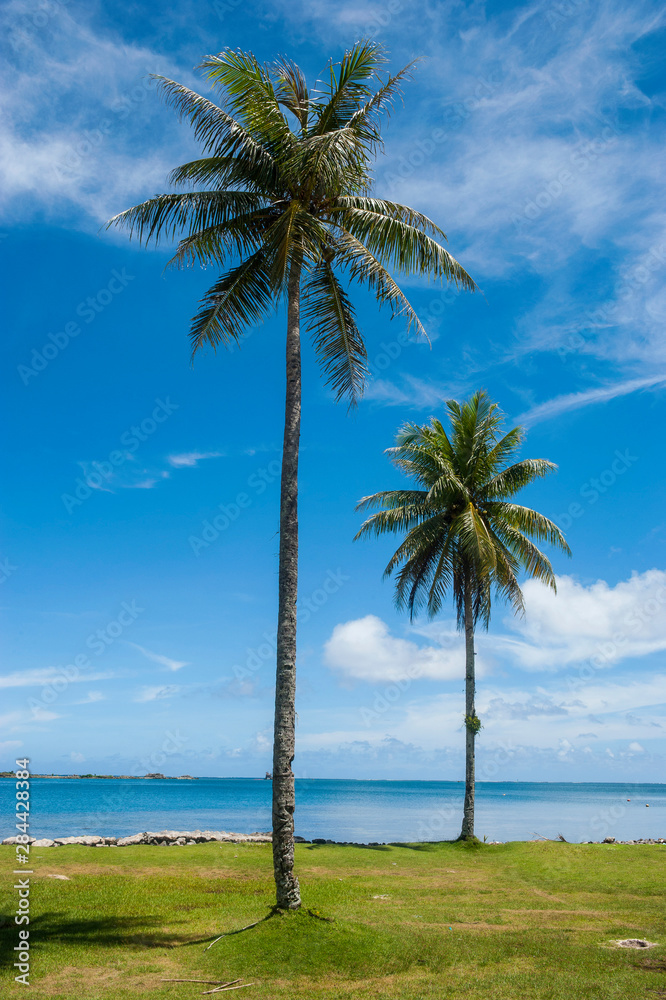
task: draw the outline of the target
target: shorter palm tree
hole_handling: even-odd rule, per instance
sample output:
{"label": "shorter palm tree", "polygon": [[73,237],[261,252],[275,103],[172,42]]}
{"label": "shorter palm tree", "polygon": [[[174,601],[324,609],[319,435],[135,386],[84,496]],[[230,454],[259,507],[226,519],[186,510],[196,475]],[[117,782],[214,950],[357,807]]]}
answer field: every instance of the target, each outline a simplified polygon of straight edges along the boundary
{"label": "shorter palm tree", "polygon": [[531,539],[548,542],[571,554],[560,528],[538,512],[511,502],[514,496],[527,485],[558,467],[544,459],[524,459],[511,465],[506,464],[516,453],[523,439],[523,428],[517,427],[500,437],[503,418],[497,404],[491,402],[485,391],[479,391],[462,404],[450,399],[447,403],[451,429],[448,435],[441,422],[433,417],[428,425],[405,424],[398,434],[395,447],[386,450],[395,466],[415,480],[420,488],[385,491],[361,499],[356,509],[383,508],[364,522],[356,537],[397,532],[407,534],[386,567],[385,577],[396,571],[396,605],[409,611],[411,618],[423,608],[431,618],[440,611],[445,598],[451,596],[456,607],[458,628],[465,631],[466,653],[466,781],[461,839],[474,837],[475,739],[481,725],[475,709],[475,625],[489,628],[492,594],[508,602],[517,613],[524,614],[524,602],[517,575],[521,571],[557,590],[552,565]]}

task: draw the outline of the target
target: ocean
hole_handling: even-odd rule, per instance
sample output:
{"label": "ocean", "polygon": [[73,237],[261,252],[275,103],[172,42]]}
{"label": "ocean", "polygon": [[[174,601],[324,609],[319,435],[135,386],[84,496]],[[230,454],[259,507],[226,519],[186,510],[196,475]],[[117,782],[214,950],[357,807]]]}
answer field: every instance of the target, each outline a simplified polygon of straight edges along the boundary
{"label": "ocean", "polygon": [[[211,829],[242,833],[265,832],[271,828],[271,781],[252,778],[201,778],[197,780],[41,779],[31,779],[30,832],[36,838],[91,834],[123,836],[143,831]],[[478,782],[476,802],[476,836],[499,841],[562,837],[573,843],[612,836],[619,840],[666,837],[666,784]],[[309,840],[316,837],[352,842],[434,841],[456,838],[460,831],[464,787],[462,782],[387,780],[296,779],[295,833]],[[2,837],[14,836],[14,779],[3,777],[0,781],[0,833]]]}

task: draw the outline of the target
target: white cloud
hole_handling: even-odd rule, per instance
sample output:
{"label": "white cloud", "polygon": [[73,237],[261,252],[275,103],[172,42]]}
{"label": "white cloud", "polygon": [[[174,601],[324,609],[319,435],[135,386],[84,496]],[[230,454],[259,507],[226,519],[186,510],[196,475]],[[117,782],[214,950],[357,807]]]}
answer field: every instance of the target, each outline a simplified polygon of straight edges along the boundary
{"label": "white cloud", "polygon": [[86,758],[82,753],[74,751],[69,754],[69,757],[72,762],[79,763],[85,762]]}
{"label": "white cloud", "polygon": [[641,744],[635,741],[634,741],[629,744],[629,750],[633,752],[640,753],[644,753],[645,751]]}
{"label": "white cloud", "polygon": [[654,568],[641,574],[636,573],[612,587],[602,580],[589,585],[582,584],[568,576],[557,576],[557,594],[537,581],[527,580],[522,587],[525,598],[526,614],[525,619],[509,618],[504,623],[521,637],[499,636],[480,637],[484,648],[494,646],[505,661],[528,670],[554,670],[591,659],[594,666],[608,666],[631,657],[640,657],[666,649],[666,572]]}
{"label": "white cloud", "polygon": [[86,698],[76,702],[74,704],[80,705],[96,703],[105,700],[105,697],[101,691],[88,691]]}
{"label": "white cloud", "polygon": [[374,615],[368,616],[337,625],[324,648],[324,660],[330,668],[347,678],[371,682],[390,681],[399,681],[418,678],[451,679],[464,676],[465,665],[461,642],[457,636],[451,639],[450,648],[417,645],[414,641],[393,637],[386,623]]}
{"label": "white cloud", "polygon": [[131,642],[127,643],[140,651],[146,658],[163,666],[174,672],[175,672],[186,666],[190,665],[189,661],[180,661],[173,659],[161,654],[156,653],[136,643]]}
{"label": "white cloud", "polygon": [[[590,661],[596,670],[610,667],[626,659],[645,656],[666,649],[666,572],[654,568],[611,586],[602,579],[586,586],[569,576],[557,576],[558,594],[537,581],[529,580],[522,585],[526,608],[526,618],[508,617],[503,622],[506,632],[498,633],[496,623],[488,634],[479,629],[476,634],[477,676],[482,678],[493,662],[532,672],[545,671],[552,672]],[[421,646],[411,639],[397,638],[391,635],[387,624],[373,614],[336,625],[324,648],[324,659],[328,666],[343,677],[371,682],[392,682],[417,678],[447,680],[464,676],[464,650],[462,638],[451,621],[422,623],[409,629],[412,636],[424,636],[436,645]]]}
{"label": "white cloud", "polygon": [[[118,211],[163,187],[167,173],[175,161],[177,144],[181,153],[191,145],[186,129],[179,128],[176,117],[160,106],[148,75],[152,72],[171,74],[163,56],[141,46],[97,33],[87,25],[83,7],[75,18],[60,4],[46,28],[30,29],[17,36],[17,26],[29,20],[19,3],[4,4],[0,17],[3,37],[15,40],[15,55],[5,62],[3,122],[0,132],[0,177],[3,202],[18,201],[24,214],[27,200],[54,217],[73,212],[103,222]],[[159,118],[160,143],[146,141]]]}
{"label": "white cloud", "polygon": [[[484,684],[478,687],[476,706],[483,728],[478,742],[482,753],[495,746],[563,749],[565,740],[571,747],[582,748],[586,741],[597,739],[622,743],[628,750],[638,734],[634,713],[641,713],[641,739],[662,739],[666,725],[666,675],[662,673],[646,678],[584,683],[572,690],[561,682],[527,691],[518,688]],[[378,742],[388,735],[430,751],[446,748],[461,750],[464,746],[464,692],[456,685],[451,691],[425,697],[410,687],[388,706],[371,698],[365,708],[360,708],[357,717],[359,725],[321,731],[316,715],[310,728],[308,713],[302,713],[298,747],[309,749],[320,747],[331,748],[354,741]]]}
{"label": "white cloud", "polygon": [[163,685],[161,686],[144,686],[142,690],[135,696],[134,701],[140,703],[148,702],[170,698],[177,694],[180,689],[178,685]]}
{"label": "white cloud", "polygon": [[195,452],[176,454],[167,456],[167,460],[174,468],[191,467],[196,467],[199,461],[214,458],[223,457],[223,452],[209,452],[205,453]]}
{"label": "white cloud", "polygon": [[0,677],[0,688],[23,687],[35,686],[42,687],[50,684],[55,680],[66,681],[67,684],[109,679],[114,676],[111,672],[86,673],[73,677],[67,676],[61,668],[50,667],[11,673]]}
{"label": "white cloud", "polygon": [[533,425],[541,421],[594,404],[604,402],[644,389],[661,386],[666,386],[666,374],[661,374],[631,379],[585,391],[563,395],[533,407],[529,410],[515,418],[515,423],[520,424]]}

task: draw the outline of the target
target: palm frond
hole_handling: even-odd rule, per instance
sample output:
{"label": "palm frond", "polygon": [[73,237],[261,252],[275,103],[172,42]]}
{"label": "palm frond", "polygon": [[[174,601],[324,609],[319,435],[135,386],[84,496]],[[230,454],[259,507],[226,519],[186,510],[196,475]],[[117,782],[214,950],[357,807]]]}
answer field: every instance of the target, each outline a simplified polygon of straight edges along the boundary
{"label": "palm frond", "polygon": [[482,577],[492,574],[497,562],[497,554],[487,524],[471,501],[454,518],[454,529],[459,538],[461,550],[467,562],[475,567],[476,574]]}
{"label": "palm frond", "polygon": [[255,195],[236,191],[207,191],[159,195],[120,213],[106,223],[106,228],[113,226],[128,229],[130,237],[135,236],[142,242],[148,243],[151,239],[157,241],[162,238],[173,239],[180,230],[187,228],[191,233],[215,226],[222,225],[238,213],[256,210],[266,203]]}
{"label": "palm frond", "polygon": [[379,117],[384,112],[389,118],[395,101],[401,93],[401,83],[410,76],[418,59],[414,59],[397,73],[389,77],[386,81],[365,104],[358,108],[348,121],[348,125],[360,133],[370,149],[375,153],[382,148],[383,142],[379,126]]}
{"label": "palm frond", "polygon": [[558,469],[554,463],[541,459],[525,459],[501,471],[489,481],[483,487],[484,496],[490,499],[500,498],[503,500],[513,496],[538,478],[542,478]]}
{"label": "palm frond", "polygon": [[488,465],[490,469],[497,469],[504,465],[518,450],[524,439],[524,429],[521,427],[514,427],[499,440],[488,452]]}
{"label": "palm frond", "polygon": [[301,70],[293,61],[284,58],[277,61],[274,65],[274,71],[276,79],[275,93],[278,103],[287,108],[298,120],[304,135],[307,134],[310,108],[310,99],[306,80]]}
{"label": "palm frond", "polygon": [[489,517],[496,521],[501,519],[503,523],[522,532],[529,537],[542,541],[546,541],[569,555],[572,554],[563,534],[556,524],[536,511],[526,507],[501,501],[493,501],[485,505]]}
{"label": "palm frond", "polygon": [[517,565],[521,565],[527,575],[544,583],[556,592],[556,584],[555,575],[549,560],[526,535],[503,521],[494,526],[495,533],[513,555]]}
{"label": "palm frond", "polygon": [[312,269],[303,288],[303,315],[306,325],[312,332],[316,355],[327,377],[326,385],[333,389],[338,401],[344,396],[349,397],[350,405],[355,406],[363,392],[368,373],[366,362],[367,353],[362,336],[358,328],[353,307],[346,293],[340,284],[330,264],[324,261]]}
{"label": "palm frond", "polygon": [[340,63],[337,76],[332,62],[329,68],[329,94],[328,101],[317,108],[318,120],[316,131],[320,134],[343,127],[371,94],[369,81],[376,79],[379,67],[385,60],[382,46],[375,41],[364,40],[359,42],[350,50],[345,53]]}
{"label": "palm frond", "polygon": [[267,168],[275,164],[267,148],[232,116],[212,102],[186,87],[163,76],[151,75],[155,80],[166,104],[175,108],[181,118],[187,118],[192,126],[195,140],[201,143],[204,151],[213,153],[218,156],[234,155],[243,157],[252,162],[262,162]]}
{"label": "palm frond", "polygon": [[256,140],[273,156],[279,159],[296,144],[296,138],[290,129],[282,112],[268,66],[261,66],[252,53],[227,49],[220,54],[206,57],[201,64],[207,79],[222,89],[226,102],[235,118],[238,118],[249,134]]}
{"label": "palm frond", "polygon": [[233,342],[238,343],[248,327],[261,323],[274,303],[275,291],[271,281],[269,263],[264,252],[260,250],[226,273],[212,286],[201,301],[201,308],[192,322],[191,332],[192,356],[207,343],[215,349],[221,344],[226,346]]}
{"label": "palm frond", "polygon": [[236,216],[222,224],[209,227],[184,238],[179,242],[177,250],[166,266],[179,268],[191,266],[197,262],[204,266],[213,261],[220,263],[233,254],[244,257],[255,252],[263,245],[265,236],[278,214],[274,208],[268,208]]}
{"label": "palm frond", "polygon": [[270,157],[258,158],[237,154],[226,156],[215,156],[205,157],[183,164],[171,171],[168,178],[170,184],[177,186],[184,185],[201,184],[214,189],[231,188],[242,191],[248,194],[274,200],[277,193],[286,195],[287,187],[279,165]]}
{"label": "palm frond", "polygon": [[402,316],[406,317],[408,333],[414,326],[417,336],[421,335],[427,339],[427,334],[417,314],[395,280],[387,270],[355,236],[338,226],[336,233],[335,247],[337,264],[347,269],[351,279],[362,285],[366,285],[375,295],[379,308],[387,304],[391,310],[391,319]]}
{"label": "palm frond", "polygon": [[349,195],[336,197],[329,210],[334,219],[337,215],[351,209],[371,212],[385,217],[385,218],[403,222],[422,231],[433,238],[447,240],[446,234],[427,216],[402,204],[383,199],[366,196],[353,196]]}
{"label": "palm frond", "polygon": [[340,213],[342,225],[368,248],[371,253],[387,266],[391,266],[406,274],[418,274],[449,281],[469,291],[477,290],[476,283],[457,260],[431,237],[417,227],[399,219],[392,218],[366,209],[348,208]]}
{"label": "palm frond", "polygon": [[364,522],[354,538],[356,540],[367,535],[379,536],[390,532],[407,531],[423,521],[429,513],[424,501],[427,495],[424,491],[388,491],[364,498],[356,505],[356,510],[361,510],[383,505],[386,509],[382,510],[371,516]]}

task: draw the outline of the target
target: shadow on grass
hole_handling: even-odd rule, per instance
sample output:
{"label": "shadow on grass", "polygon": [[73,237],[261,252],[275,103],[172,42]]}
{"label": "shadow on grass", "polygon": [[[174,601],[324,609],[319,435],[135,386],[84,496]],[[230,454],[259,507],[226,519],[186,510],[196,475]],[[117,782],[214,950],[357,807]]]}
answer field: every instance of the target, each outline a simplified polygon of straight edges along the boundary
{"label": "shadow on grass", "polygon": [[[185,945],[202,944],[211,940],[211,936],[194,938],[192,934],[181,934],[163,930],[163,921],[156,917],[143,916],[131,917],[116,916],[80,919],[73,919],[64,913],[50,912],[30,919],[29,927],[31,947],[47,944],[56,946],[69,945],[99,947],[173,948]],[[11,968],[16,957],[15,946],[19,944],[19,927],[14,924],[13,918],[6,918],[0,929],[0,963]]]}
{"label": "shadow on grass", "polygon": [[318,850],[322,848],[328,848],[332,847],[362,849],[388,852],[392,846],[404,846],[402,845],[370,844],[366,844],[347,842],[328,842],[326,843],[313,843],[309,845],[299,845],[304,847],[309,850]]}
{"label": "shadow on grass", "polygon": [[351,848],[387,852],[394,848],[403,848],[418,852],[432,852],[443,845],[452,846],[461,846],[466,849],[474,848],[485,845],[476,838],[464,839],[458,838],[454,840],[414,842],[391,842],[387,844],[368,843],[370,844],[347,842],[336,842],[332,841],[304,844],[298,845],[310,851],[316,851],[325,847]]}

